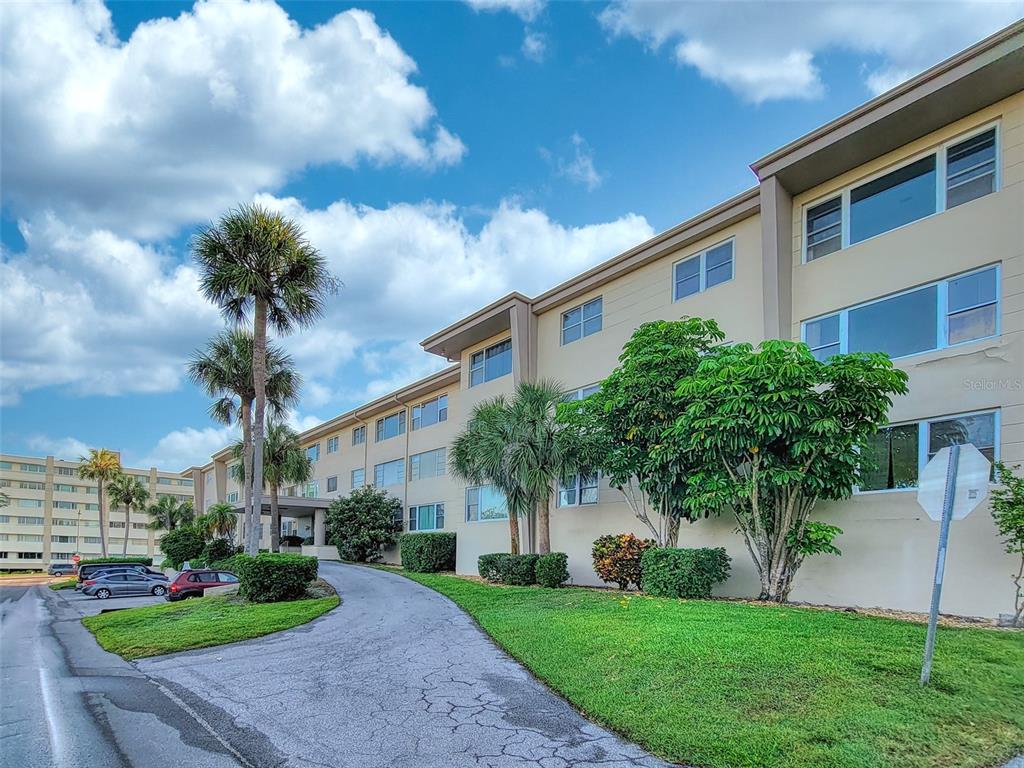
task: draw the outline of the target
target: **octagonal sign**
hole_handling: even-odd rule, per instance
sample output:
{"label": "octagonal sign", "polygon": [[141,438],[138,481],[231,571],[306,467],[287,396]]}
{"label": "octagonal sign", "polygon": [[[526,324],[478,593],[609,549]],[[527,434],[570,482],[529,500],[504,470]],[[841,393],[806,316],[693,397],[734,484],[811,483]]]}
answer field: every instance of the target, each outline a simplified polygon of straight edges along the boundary
{"label": "octagonal sign", "polygon": [[[958,520],[965,517],[987,497],[992,463],[972,444],[960,445],[960,450],[952,512],[952,518]],[[947,472],[951,451],[948,446],[940,450],[928,463],[920,475],[917,499],[919,504],[933,520],[939,521],[942,517]]]}

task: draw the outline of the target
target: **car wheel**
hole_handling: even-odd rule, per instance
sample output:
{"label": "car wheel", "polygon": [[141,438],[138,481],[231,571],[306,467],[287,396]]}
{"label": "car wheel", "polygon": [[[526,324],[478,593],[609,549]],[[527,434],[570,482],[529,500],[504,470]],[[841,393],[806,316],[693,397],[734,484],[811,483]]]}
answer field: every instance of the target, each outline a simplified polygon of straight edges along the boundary
{"label": "car wheel", "polygon": [[162,596],[166,594],[166,588],[162,586],[158,585],[153,587],[152,594],[156,596]]}
{"label": "car wheel", "polygon": [[102,588],[97,591],[95,596],[99,599],[108,599],[111,595],[110,589]]}

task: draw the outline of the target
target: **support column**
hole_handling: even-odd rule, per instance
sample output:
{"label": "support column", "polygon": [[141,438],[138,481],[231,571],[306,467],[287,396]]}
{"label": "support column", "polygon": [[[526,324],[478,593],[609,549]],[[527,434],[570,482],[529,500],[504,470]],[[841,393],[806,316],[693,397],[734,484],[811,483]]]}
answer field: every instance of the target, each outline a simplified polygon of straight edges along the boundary
{"label": "support column", "polygon": [[314,546],[318,547],[322,547],[326,545],[325,538],[325,509],[316,509],[314,512],[313,539]]}
{"label": "support column", "polygon": [[793,268],[792,197],[776,178],[773,176],[760,182],[760,208],[762,231],[762,262],[764,333],[764,339],[792,339],[792,278]]}

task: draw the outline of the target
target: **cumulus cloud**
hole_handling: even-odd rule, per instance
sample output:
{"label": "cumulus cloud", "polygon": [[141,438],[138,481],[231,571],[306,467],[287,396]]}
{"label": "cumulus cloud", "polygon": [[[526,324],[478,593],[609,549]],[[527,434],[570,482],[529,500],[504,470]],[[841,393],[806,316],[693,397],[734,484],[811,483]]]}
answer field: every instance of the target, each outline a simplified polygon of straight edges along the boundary
{"label": "cumulus cloud", "polygon": [[152,239],[172,233],[181,225],[200,221],[258,192],[277,188],[293,173],[315,164],[397,163],[428,168],[458,162],[466,150],[459,138],[439,123],[425,89],[411,82],[417,65],[365,10],[347,10],[314,29],[302,29],[274,2],[197,3],[191,11],[139,24],[126,42],[119,39],[107,8],[101,2],[56,0],[44,3],[8,3],[0,8],[0,42],[3,84],[0,102],[3,124],[2,176],[5,202],[19,217],[50,209],[67,222],[107,228],[124,235]]}
{"label": "cumulus cloud", "polygon": [[209,427],[199,429],[190,427],[172,431],[160,438],[150,451],[137,458],[128,455],[123,461],[130,466],[144,468],[153,466],[170,471],[182,470],[191,466],[201,466],[210,460],[211,455],[220,451],[238,439],[240,434],[235,426]]}
{"label": "cumulus cloud", "polygon": [[547,39],[545,35],[537,31],[528,29],[525,33],[523,42],[521,48],[522,53],[525,58],[536,63],[541,63],[546,59],[548,47]]}
{"label": "cumulus cloud", "polygon": [[36,434],[28,437],[26,442],[30,450],[42,455],[51,455],[56,458],[73,461],[83,456],[88,456],[90,446],[84,442],[76,438],[68,436],[54,438],[43,434]]}
{"label": "cumulus cloud", "polygon": [[567,157],[552,158],[551,153],[545,149],[541,151],[542,156],[554,163],[556,175],[583,186],[589,191],[599,188],[604,180],[604,176],[597,170],[594,162],[593,151],[587,141],[578,133],[573,133],[570,139],[571,149],[571,154]]}
{"label": "cumulus cloud", "polygon": [[678,63],[696,68],[704,77],[727,86],[745,100],[756,103],[779,99],[812,99],[822,96],[825,87],[816,58],[827,52],[852,52],[865,57],[865,86],[873,93],[882,92],[1023,16],[1024,4],[1021,0],[936,0],[932,2],[902,2],[898,0],[847,3],[743,2],[646,2],[642,0],[614,0],[599,16],[602,25],[613,35],[634,37],[656,50],[669,46]]}
{"label": "cumulus cloud", "polygon": [[545,7],[545,0],[464,0],[467,5],[477,12],[497,12],[508,11],[518,16],[525,21],[533,21]]}

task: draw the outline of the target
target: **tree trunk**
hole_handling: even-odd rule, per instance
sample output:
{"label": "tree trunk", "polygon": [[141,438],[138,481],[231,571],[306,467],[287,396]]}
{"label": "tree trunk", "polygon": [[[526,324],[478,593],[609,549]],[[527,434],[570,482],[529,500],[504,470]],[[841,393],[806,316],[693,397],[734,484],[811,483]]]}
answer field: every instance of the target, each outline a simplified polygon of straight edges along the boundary
{"label": "tree trunk", "polygon": [[130,506],[125,506],[125,525],[123,541],[122,555],[124,558],[127,554],[128,534],[130,526]]}
{"label": "tree trunk", "polygon": [[240,401],[240,416],[242,424],[243,446],[243,499],[244,509],[240,534],[240,543],[248,553],[248,539],[251,533],[253,526],[252,492],[251,485],[253,456],[252,443],[252,402],[246,398]]}
{"label": "tree trunk", "polygon": [[509,508],[510,542],[510,553],[514,555],[520,554],[520,546],[519,529],[518,516],[512,508]]}
{"label": "tree trunk", "polygon": [[538,531],[538,554],[545,555],[550,553],[550,497],[545,497],[538,505],[537,509]]}
{"label": "tree trunk", "polygon": [[101,554],[104,558],[108,557],[108,535],[106,518],[104,508],[103,480],[101,478],[97,480],[98,512],[100,528],[101,550]]}
{"label": "tree trunk", "polygon": [[277,484],[270,484],[270,524],[271,528],[270,535],[270,552],[278,552],[280,544],[280,518],[278,502],[279,488]]}
{"label": "tree trunk", "polygon": [[681,519],[679,516],[670,516],[668,523],[665,546],[673,548],[678,546],[679,535]]}
{"label": "tree trunk", "polygon": [[255,302],[254,318],[253,369],[253,381],[255,395],[253,429],[253,460],[252,485],[253,507],[255,515],[255,524],[249,539],[250,543],[247,552],[252,555],[257,554],[259,549],[259,526],[262,516],[264,428],[266,404],[266,357],[267,335],[267,305],[265,300],[257,298]]}

